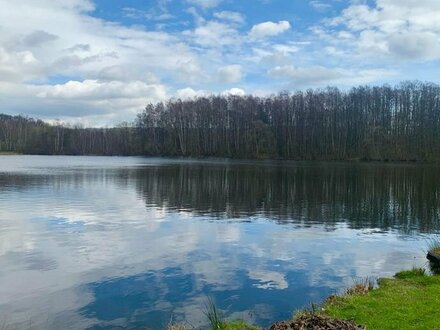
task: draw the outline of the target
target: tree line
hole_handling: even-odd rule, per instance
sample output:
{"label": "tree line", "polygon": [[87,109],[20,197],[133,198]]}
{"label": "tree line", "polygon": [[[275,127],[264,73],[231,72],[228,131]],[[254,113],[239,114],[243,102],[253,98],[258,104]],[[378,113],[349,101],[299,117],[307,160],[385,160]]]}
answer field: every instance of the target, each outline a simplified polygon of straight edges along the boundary
{"label": "tree line", "polygon": [[8,151],[35,154],[112,155],[135,155],[249,158],[263,159],[268,158],[302,160],[343,160],[352,159],[375,160],[417,160],[421,161],[440,160],[440,86],[432,83],[404,82],[396,86],[362,86],[343,91],[337,88],[316,89],[292,93],[284,92],[266,97],[226,95],[215,95],[184,100],[178,99],[147,105],[132,123],[110,128],[87,128],[50,125],[41,121],[19,116],[0,115],[0,151]]}
{"label": "tree line", "polygon": [[80,126],[67,126],[59,124],[49,124],[39,120],[23,116],[13,116],[0,114],[0,152],[13,152],[27,154],[56,155],[141,155],[141,141],[137,141],[140,136],[132,125],[126,124],[111,128],[84,128]]}

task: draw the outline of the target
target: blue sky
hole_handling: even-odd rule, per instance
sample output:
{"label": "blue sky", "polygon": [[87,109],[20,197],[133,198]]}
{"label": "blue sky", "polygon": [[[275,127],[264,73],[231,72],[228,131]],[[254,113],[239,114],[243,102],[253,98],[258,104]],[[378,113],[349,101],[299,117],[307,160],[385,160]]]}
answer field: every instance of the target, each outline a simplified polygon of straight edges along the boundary
{"label": "blue sky", "polygon": [[221,93],[265,95],[284,90],[290,91],[331,86],[346,88],[361,84],[394,84],[403,80],[414,79],[437,82],[440,71],[440,0],[326,0],[37,0],[24,0],[18,1],[0,0],[0,100],[1,112],[15,114],[19,113],[50,120],[59,119],[64,122],[103,126],[131,120],[149,102],[163,101],[171,97],[185,98],[214,93]]}

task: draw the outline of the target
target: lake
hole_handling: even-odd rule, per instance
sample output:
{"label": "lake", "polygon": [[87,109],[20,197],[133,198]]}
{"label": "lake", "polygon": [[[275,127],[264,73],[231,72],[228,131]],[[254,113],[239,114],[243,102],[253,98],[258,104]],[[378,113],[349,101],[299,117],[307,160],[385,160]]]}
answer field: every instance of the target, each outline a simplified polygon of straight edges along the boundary
{"label": "lake", "polygon": [[331,294],[340,292],[358,278],[391,276],[398,271],[415,266],[426,266],[425,251],[427,240],[440,230],[440,168],[434,165],[260,161],[192,160],[126,157],[0,156],[0,329],[7,329],[161,329],[172,321],[195,327],[206,325],[205,308],[212,298],[227,318],[240,318],[257,325],[268,326],[274,321],[291,317],[293,311],[320,302]]}

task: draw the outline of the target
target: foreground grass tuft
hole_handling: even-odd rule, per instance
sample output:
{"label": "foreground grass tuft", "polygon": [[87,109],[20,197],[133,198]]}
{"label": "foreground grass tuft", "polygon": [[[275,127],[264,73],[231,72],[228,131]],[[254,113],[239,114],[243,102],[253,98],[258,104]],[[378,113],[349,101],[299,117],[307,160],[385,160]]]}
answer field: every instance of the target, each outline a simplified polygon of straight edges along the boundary
{"label": "foreground grass tuft", "polygon": [[430,252],[434,253],[438,255],[440,255],[440,238],[438,237],[434,238],[433,238],[428,241],[428,252]]}
{"label": "foreground grass tuft", "polygon": [[349,288],[345,291],[345,295],[361,295],[366,294],[375,287],[374,286],[375,281],[367,277],[368,278],[354,280],[354,282],[353,286]]}
{"label": "foreground grass tuft", "polygon": [[[229,322],[225,321],[220,324],[222,330],[262,330],[261,328],[253,326],[248,324],[243,321],[235,321]],[[181,325],[170,325],[172,324],[168,325],[167,330],[190,330],[195,328],[189,328],[189,329]],[[212,327],[209,329],[214,330]]]}
{"label": "foreground grass tuft", "polygon": [[398,272],[394,277],[398,279],[409,279],[427,275],[426,272],[427,271],[423,268],[422,268],[415,267],[410,270]]}
{"label": "foreground grass tuft", "polygon": [[207,304],[206,306],[206,310],[205,314],[209,321],[211,325],[211,329],[214,330],[224,330],[225,328],[226,323],[224,320],[221,310],[217,308],[213,300],[210,299]]}
{"label": "foreground grass tuft", "polygon": [[440,305],[440,276],[428,276],[423,269],[415,268],[409,271],[404,271],[397,274],[394,279],[381,279],[379,282],[379,288],[371,290],[365,294],[360,294],[346,295],[328,300],[324,306],[324,310],[326,314],[332,317],[341,319],[352,320],[356,323],[365,325],[367,329],[440,329],[440,313],[437,312]]}
{"label": "foreground grass tuft", "polygon": [[213,330],[261,330],[260,328],[249,325],[244,322],[239,320],[230,322],[225,321],[225,320],[220,309],[217,308],[214,302],[210,299],[207,304],[205,313],[211,325],[210,329]]}

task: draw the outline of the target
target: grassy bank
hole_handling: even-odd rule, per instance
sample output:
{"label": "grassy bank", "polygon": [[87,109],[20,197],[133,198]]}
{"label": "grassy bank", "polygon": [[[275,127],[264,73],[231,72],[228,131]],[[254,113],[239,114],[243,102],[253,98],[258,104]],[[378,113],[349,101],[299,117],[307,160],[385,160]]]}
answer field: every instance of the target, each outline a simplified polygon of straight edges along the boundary
{"label": "grassy bank", "polygon": [[[313,325],[317,322],[323,325],[317,328],[324,330],[329,329],[358,329],[357,325],[364,329],[385,330],[398,330],[413,329],[440,330],[440,314],[438,310],[440,306],[440,276],[426,274],[425,269],[415,268],[411,270],[399,272],[392,278],[383,278],[378,281],[379,287],[374,289],[369,279],[358,283],[346,290],[345,294],[338,296],[332,296],[327,299],[321,308],[311,311],[301,312],[295,316],[296,322],[292,321],[287,323],[290,327],[286,328],[278,327],[272,328],[276,330],[283,329],[287,330],[294,329],[314,329]],[[338,321],[343,323],[335,327],[331,324]],[[347,320],[352,324],[342,324]],[[302,318],[302,323],[297,321]],[[306,324],[305,328],[300,326]]]}
{"label": "grassy bank", "polygon": [[[332,296],[328,298],[321,308],[316,308],[312,311],[299,312],[293,320],[281,322],[273,326],[273,329],[312,329],[315,323],[325,324],[318,329],[334,329],[333,325],[339,321],[342,326],[335,328],[351,329],[356,328],[355,325],[360,325],[370,330],[413,329],[440,330],[440,316],[438,312],[440,305],[440,276],[429,275],[422,269],[415,269],[398,273],[393,278],[380,279],[378,288],[373,289],[369,281],[358,283],[340,296]],[[233,322],[227,322],[218,317],[214,306],[208,315],[213,330],[257,330],[261,328],[249,325],[241,321]],[[176,327],[168,330],[182,330],[183,328]],[[345,321],[350,321],[348,326],[343,326]],[[214,318],[210,317],[214,311]]]}
{"label": "grassy bank", "polygon": [[432,276],[426,275],[424,271],[419,269],[412,269],[414,270],[401,272],[391,279],[381,279],[379,282],[379,288],[364,292],[349,294],[337,297],[331,297],[325,304],[323,309],[326,314],[332,317],[336,318],[353,320],[357,324],[362,324],[368,329],[427,329],[431,330],[436,329],[440,329],[440,313],[438,313],[440,305],[440,276]]}

